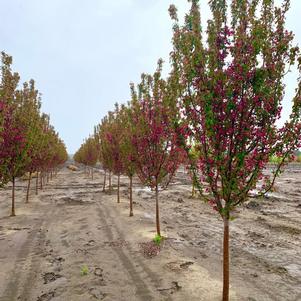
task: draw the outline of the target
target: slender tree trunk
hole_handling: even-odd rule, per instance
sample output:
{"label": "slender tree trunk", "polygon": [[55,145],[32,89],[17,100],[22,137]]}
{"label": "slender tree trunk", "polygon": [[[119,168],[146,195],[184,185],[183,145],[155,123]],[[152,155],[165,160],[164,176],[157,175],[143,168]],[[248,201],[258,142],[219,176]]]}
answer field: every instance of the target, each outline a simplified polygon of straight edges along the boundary
{"label": "slender tree trunk", "polygon": [[13,177],[12,182],[13,186],[12,184],[12,203],[11,212],[11,216],[15,216],[16,215],[15,212],[15,177]]}
{"label": "slender tree trunk", "polygon": [[54,179],[53,178],[53,172],[51,170],[50,176],[50,180]]}
{"label": "slender tree trunk", "polygon": [[118,174],[118,182],[117,187],[118,185],[117,194],[117,203],[120,203],[120,174]]}
{"label": "slender tree trunk", "polygon": [[160,224],[159,209],[159,201],[158,197],[159,193],[158,188],[158,184],[156,184],[156,189],[155,193],[156,197],[156,223],[157,235],[161,236],[160,229]]}
{"label": "slender tree trunk", "polygon": [[192,199],[195,195],[195,186],[193,182],[192,187]]}
{"label": "slender tree trunk", "polygon": [[111,193],[112,189],[111,176],[111,171],[109,171],[109,190]]}
{"label": "slender tree trunk", "polygon": [[132,176],[128,177],[130,178],[130,185],[129,189],[130,195],[130,212],[129,216],[132,217],[133,215],[133,206],[132,191]]}
{"label": "slender tree trunk", "polygon": [[43,187],[43,175],[44,177],[43,172],[41,172],[40,175],[40,188],[42,191]]}
{"label": "slender tree trunk", "polygon": [[91,171],[92,175],[92,182],[94,179],[94,171],[93,166]]}
{"label": "slender tree trunk", "polygon": [[26,199],[26,203],[30,202],[29,201],[29,197],[30,189],[31,182],[32,172],[30,172],[29,175],[28,183],[27,188]]}
{"label": "slender tree trunk", "polygon": [[226,216],[224,218],[224,230],[223,249],[223,299],[221,300],[226,301],[230,300],[229,299],[229,257],[230,259],[229,252],[229,218],[230,217]]}
{"label": "slender tree trunk", "polygon": [[104,178],[103,187],[102,191],[105,192],[106,182],[106,171],[105,169]]}
{"label": "slender tree trunk", "polygon": [[37,172],[36,183],[36,195],[38,195],[38,191],[39,181],[39,173],[37,170],[36,174]]}

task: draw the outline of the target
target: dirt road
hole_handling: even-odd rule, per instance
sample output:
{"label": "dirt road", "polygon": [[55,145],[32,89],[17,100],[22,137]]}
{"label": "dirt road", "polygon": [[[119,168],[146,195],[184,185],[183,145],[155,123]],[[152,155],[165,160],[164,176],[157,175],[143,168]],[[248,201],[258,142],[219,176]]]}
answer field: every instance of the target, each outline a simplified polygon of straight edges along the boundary
{"label": "dirt road", "polygon": [[[10,191],[6,189],[0,192],[0,301],[33,301],[134,300],[220,300],[221,292],[221,256],[222,225],[217,215],[206,205],[189,197],[190,185],[186,185],[180,174],[169,190],[161,192],[161,208],[163,233],[167,238],[160,254],[153,258],[145,258],[142,253],[140,243],[149,241],[155,236],[153,193],[136,183],[134,217],[128,217],[127,179],[122,177],[122,204],[116,204],[116,195],[101,192],[102,175],[99,171],[92,182],[82,171],[74,172],[65,169],[36,197],[32,191],[31,204],[24,204],[25,183],[19,182],[17,194],[17,217],[9,218],[9,199]],[[301,233],[300,216],[301,191],[295,191],[294,201],[288,201],[280,206],[275,195],[264,203],[251,203],[249,209],[242,208],[231,230],[232,245],[231,300],[301,300],[301,248],[300,237]],[[292,188],[286,193],[280,191],[278,195],[293,193]],[[283,191],[286,186],[280,185]],[[287,181],[288,176],[281,181]]]}

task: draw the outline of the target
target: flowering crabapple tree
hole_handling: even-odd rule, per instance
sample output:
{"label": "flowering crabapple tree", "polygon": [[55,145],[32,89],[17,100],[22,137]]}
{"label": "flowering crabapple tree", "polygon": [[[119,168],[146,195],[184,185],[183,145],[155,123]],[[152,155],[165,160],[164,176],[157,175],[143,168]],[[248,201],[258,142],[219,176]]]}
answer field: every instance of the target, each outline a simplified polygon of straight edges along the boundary
{"label": "flowering crabapple tree", "polygon": [[96,144],[96,145],[98,152],[98,160],[101,164],[104,171],[103,184],[103,186],[102,191],[105,192],[106,184],[107,167],[106,166],[104,157],[105,153],[104,148],[104,144],[102,140],[102,124],[98,124],[98,125],[94,127],[94,137]]}
{"label": "flowering crabapple tree", "polygon": [[7,126],[12,127],[13,116],[13,109],[12,105],[15,97],[16,88],[19,82],[19,73],[13,73],[11,69],[12,57],[1,51],[1,72],[0,95],[0,157],[0,187],[6,184],[10,180],[7,167],[7,163],[6,152],[4,146],[8,142],[3,139],[6,137]]}
{"label": "flowering crabapple tree", "polygon": [[195,175],[196,171],[195,170],[191,170],[191,166],[190,163],[192,163],[192,166],[195,166],[200,155],[199,153],[198,146],[198,145],[191,143],[191,147],[189,151],[188,155],[185,162],[187,166],[187,170],[192,182],[192,186],[191,197],[194,198],[196,194],[196,190]]}
{"label": "flowering crabapple tree", "polygon": [[106,180],[106,174],[108,170],[109,193],[110,191],[111,193],[112,189],[111,175],[113,171],[113,167],[114,161],[113,154],[111,148],[110,141],[111,137],[110,132],[110,126],[112,122],[113,118],[113,112],[108,112],[108,114],[101,120],[101,124],[99,126],[100,151],[101,162],[104,170],[104,172],[105,170],[103,191],[105,192]]}
{"label": "flowering crabapple tree", "polygon": [[85,165],[91,167],[92,171],[91,170],[92,176],[92,180],[94,179],[94,175],[93,168],[96,164],[98,160],[98,148],[95,140],[94,137],[88,137],[90,138],[86,139],[74,156],[74,160],[77,162]]}
{"label": "flowering crabapple tree", "polygon": [[98,150],[95,141],[93,137],[89,137],[86,142],[85,153],[85,157],[86,165],[90,166],[91,167],[91,171],[92,179],[93,181],[94,175],[94,168],[97,162],[98,158]]}
{"label": "flowering crabapple tree", "polygon": [[129,217],[133,216],[133,178],[136,172],[135,148],[132,142],[134,137],[133,134],[134,134],[133,129],[131,125],[133,122],[133,116],[132,111],[130,106],[122,105],[119,114],[120,121],[123,126],[121,144],[120,148],[123,165],[123,171],[129,178],[129,192],[130,206],[130,210]]}
{"label": "flowering crabapple tree", "polygon": [[20,119],[19,124],[22,124],[25,130],[25,136],[26,144],[25,148],[27,153],[25,165],[25,170],[28,174],[28,180],[26,198],[26,203],[30,202],[29,201],[29,195],[30,187],[31,183],[32,173],[36,171],[36,163],[39,163],[36,159],[37,154],[39,151],[39,143],[41,130],[40,123],[40,111],[41,103],[38,90],[36,90],[34,80],[30,80],[29,84],[26,81],[23,85],[23,89],[16,91],[16,100],[20,109]]}
{"label": "flowering crabapple tree", "polygon": [[[283,2],[281,7],[276,7],[273,0],[262,1],[232,0],[229,8],[226,0],[210,0],[209,3],[213,18],[208,21],[205,42],[198,1],[192,0],[191,9],[187,15],[183,26],[179,25],[175,6],[170,7],[170,14],[175,23],[173,29],[173,49],[171,56],[173,67],[172,76],[178,83],[175,107],[179,108],[178,119],[174,124],[180,133],[188,132],[200,148],[200,154],[196,164],[192,164],[199,192],[220,215],[224,224],[223,259],[223,301],[229,300],[229,226],[234,209],[256,193],[256,197],[263,196],[272,189],[275,179],[280,173],[285,162],[300,145],[300,127],[301,88],[300,79],[289,120],[282,127],[278,127],[277,123],[281,115],[282,103],[285,93],[284,77],[290,68],[297,63],[301,72],[301,62],[299,49],[293,45],[293,33],[285,29],[285,17],[289,7],[289,0]],[[273,154],[281,158],[271,176],[264,176],[263,171],[269,159]],[[189,151],[187,144],[184,148]],[[208,187],[206,192],[204,186]]]}
{"label": "flowering crabapple tree", "polygon": [[6,130],[7,122],[7,120],[11,120],[11,116],[12,111],[7,109],[7,105],[4,101],[0,100],[0,188],[4,186],[9,180],[6,167],[6,162],[3,151],[4,149],[4,134]]}
{"label": "flowering crabapple tree", "polygon": [[[26,144],[25,148],[27,153],[25,164],[25,171],[29,173],[29,178],[27,190],[26,202],[28,203],[31,173],[36,172],[36,194],[38,194],[39,185],[41,189],[52,177],[53,171],[56,174],[61,165],[68,159],[68,156],[65,145],[59,137],[58,133],[55,132],[54,128],[50,123],[50,119],[48,115],[43,113],[41,116],[34,106],[30,109],[28,108],[28,104],[23,104],[23,108],[22,110],[26,116],[22,119],[26,129],[26,134],[25,136]],[[28,114],[32,114],[31,122],[28,121]],[[31,112],[31,109],[36,112],[35,113]],[[40,185],[38,182],[40,178]]]}
{"label": "flowering crabapple tree", "polygon": [[[24,175],[24,167],[23,162],[26,154],[25,149],[26,144],[25,137],[25,129],[17,124],[14,111],[10,111],[5,117],[3,124],[4,129],[1,135],[0,140],[2,141],[0,144],[0,166],[5,168],[5,174],[8,180],[12,182],[12,197],[11,216],[15,216],[15,178]],[[7,109],[12,110],[12,108]]]}
{"label": "flowering crabapple tree", "polygon": [[[51,155],[50,154],[50,149],[51,151],[50,145],[52,138],[52,134],[54,134],[53,128],[51,127],[50,122],[50,117],[46,114],[43,113],[41,116],[41,136],[39,142],[39,150],[37,154],[38,165],[37,168],[36,191],[36,194],[38,190],[38,186],[42,190],[45,184],[45,175],[48,168],[48,163]],[[40,184],[39,182],[40,179]]]}
{"label": "flowering crabapple tree", "polygon": [[177,140],[177,136],[173,130],[172,125],[172,118],[165,98],[166,82],[161,78],[162,60],[159,60],[158,67],[153,76],[143,74],[141,83],[138,86],[138,93],[131,84],[132,98],[131,108],[132,110],[132,120],[131,124],[133,133],[132,143],[134,148],[134,158],[137,168],[137,174],[142,182],[144,184],[155,190],[156,204],[156,225],[157,235],[161,236],[159,212],[159,185],[166,187],[172,178],[183,158],[183,151],[178,145]]}
{"label": "flowering crabapple tree", "polygon": [[[59,140],[57,135],[49,124],[49,118],[43,118],[44,115],[40,116],[40,98],[33,80],[28,83],[24,83],[22,89],[17,90],[18,83],[20,78],[18,73],[13,73],[11,69],[12,61],[12,57],[2,52],[1,80],[0,85],[0,185],[2,186],[12,180],[12,204],[11,215],[15,217],[15,179],[29,172],[29,179],[26,200],[28,202],[31,174],[44,166],[47,171],[63,163],[67,158],[67,153],[63,142]],[[39,147],[44,140],[44,148]]]}
{"label": "flowering crabapple tree", "polygon": [[13,73],[11,69],[12,57],[2,52],[1,81],[0,87],[1,107],[0,106],[1,114],[0,145],[0,157],[1,179],[6,181],[4,183],[8,181],[12,181],[12,197],[11,216],[15,216],[15,178],[24,174],[24,161],[26,160],[25,141],[25,129],[20,119],[20,109],[17,105],[16,100],[16,89],[19,82],[19,77],[18,73]]}
{"label": "flowering crabapple tree", "polygon": [[53,126],[49,126],[47,133],[47,142],[48,148],[46,153],[45,154],[45,160],[43,169],[45,174],[45,179],[48,183],[50,177],[51,171],[55,170],[61,166],[68,158],[68,156],[65,145],[61,139],[59,137],[58,133],[55,131]]}
{"label": "flowering crabapple tree", "polygon": [[109,114],[109,119],[108,117],[109,123],[106,129],[106,133],[104,137],[106,146],[107,146],[107,150],[110,154],[110,158],[112,163],[112,170],[115,175],[117,175],[117,203],[120,203],[120,176],[123,171],[123,159],[121,153],[121,145],[123,137],[124,126],[121,121],[120,116],[120,109],[118,104],[115,104],[115,111]]}

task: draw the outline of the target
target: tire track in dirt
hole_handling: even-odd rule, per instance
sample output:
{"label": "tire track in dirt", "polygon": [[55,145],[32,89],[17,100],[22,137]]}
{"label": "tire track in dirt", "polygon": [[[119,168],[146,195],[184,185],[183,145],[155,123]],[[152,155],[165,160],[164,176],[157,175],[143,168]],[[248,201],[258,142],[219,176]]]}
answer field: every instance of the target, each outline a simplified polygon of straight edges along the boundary
{"label": "tire track in dirt", "polygon": [[[33,230],[29,235],[26,240],[21,247],[17,255],[13,271],[10,276],[10,279],[7,284],[2,297],[0,297],[0,301],[11,301],[16,300],[18,292],[19,285],[21,281],[22,273],[21,274],[22,268],[26,262],[29,258],[30,253],[33,248],[33,242],[38,233],[38,230]],[[42,220],[41,223],[34,225],[38,228],[40,228],[42,224]]]}
{"label": "tire track in dirt", "polygon": [[[22,297],[21,301],[32,301],[32,299],[30,299],[29,300],[32,287],[32,285],[36,279],[39,274],[39,268],[41,264],[41,260],[44,258],[43,255],[44,248],[46,241],[46,234],[45,232],[41,232],[41,234],[38,238],[34,245],[32,250],[34,251],[35,255],[35,256],[30,262],[29,270],[26,271],[26,275],[24,278],[24,282],[22,286],[22,289],[19,295]],[[48,211],[47,212],[47,218],[42,224],[42,229],[48,229],[51,224],[53,221],[53,216],[57,216],[58,210],[59,209],[52,206],[52,210]]]}
{"label": "tire track in dirt", "polygon": [[0,301],[12,301],[17,300],[28,301],[32,301],[29,297],[34,281],[38,274],[38,270],[42,259],[43,247],[45,244],[45,240],[46,236],[44,230],[47,229],[52,221],[52,217],[56,215],[58,209],[51,205],[51,209],[49,210],[40,211],[40,217],[36,223],[31,226],[33,227],[26,240],[19,248],[20,249],[17,254],[15,263],[7,285],[2,296],[0,296]]}
{"label": "tire track in dirt", "polygon": [[17,255],[13,270],[10,276],[10,279],[7,284],[2,297],[0,297],[0,301],[10,301],[17,300],[18,291],[20,283],[22,280],[23,273],[22,269],[30,259],[30,255],[36,244],[34,241],[38,237],[39,229],[43,223],[41,219],[38,224],[35,224],[35,227],[38,228],[31,231],[26,240],[21,247]]}
{"label": "tire track in dirt", "polygon": [[[137,289],[136,291],[137,297],[144,301],[158,300],[156,296],[153,295],[148,286],[141,276],[142,273],[136,270],[135,265],[138,264],[144,271],[148,277],[154,284],[158,284],[158,276],[156,275],[142,263],[137,256],[133,259],[128,255],[121,249],[117,248],[112,248],[117,255],[121,261],[124,267],[133,281]],[[114,235],[110,225],[114,225],[114,231],[117,233],[118,237],[124,239],[123,233],[118,229],[105,205],[102,206],[97,202],[98,215],[104,224],[103,228],[108,239],[110,240],[114,240]],[[131,254],[131,250],[129,246],[125,246],[128,250]],[[169,298],[165,300],[170,300]]]}

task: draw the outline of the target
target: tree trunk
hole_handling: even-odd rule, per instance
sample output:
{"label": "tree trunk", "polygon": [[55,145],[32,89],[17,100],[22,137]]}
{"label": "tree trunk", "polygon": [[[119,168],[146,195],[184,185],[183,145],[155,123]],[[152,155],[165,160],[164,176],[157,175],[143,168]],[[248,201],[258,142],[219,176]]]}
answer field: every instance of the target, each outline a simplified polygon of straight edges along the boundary
{"label": "tree trunk", "polygon": [[161,236],[160,229],[160,225],[159,210],[159,202],[158,197],[159,193],[158,188],[158,184],[156,184],[156,192],[155,190],[156,198],[156,223],[157,235]]}
{"label": "tree trunk", "polygon": [[130,188],[129,186],[130,190],[129,188],[130,196],[130,213],[129,215],[130,217],[133,216],[133,206],[132,191],[132,176],[130,176]]}
{"label": "tree trunk", "polygon": [[195,186],[193,182],[192,187],[192,198],[194,198],[195,194]]}
{"label": "tree trunk", "polygon": [[28,183],[27,187],[26,202],[27,204],[29,202],[29,198],[30,188],[31,182],[32,172],[30,172],[29,175]]}
{"label": "tree trunk", "polygon": [[104,171],[105,173],[104,174],[104,178],[103,187],[102,191],[105,192],[106,182],[106,170]]}
{"label": "tree trunk", "polygon": [[111,176],[111,171],[109,171],[109,190],[111,193],[112,189]]}
{"label": "tree trunk", "polygon": [[43,174],[41,171],[40,176],[40,188],[42,191],[43,187]]}
{"label": "tree trunk", "polygon": [[36,195],[38,195],[38,191],[39,179],[39,172],[37,172],[36,183]]}
{"label": "tree trunk", "polygon": [[94,179],[94,171],[93,166],[91,171],[92,175],[92,182]]}
{"label": "tree trunk", "polygon": [[224,218],[224,230],[223,249],[223,299],[221,300],[226,301],[230,300],[229,299],[229,257],[230,259],[229,252],[229,218],[230,217],[226,216]]}
{"label": "tree trunk", "polygon": [[117,203],[120,203],[120,174],[118,174],[118,180],[117,187],[118,185],[117,194]]}
{"label": "tree trunk", "polygon": [[11,216],[15,216],[15,177],[13,177],[12,182],[13,186],[12,187],[12,203],[11,212]]}
{"label": "tree trunk", "polygon": [[53,172],[51,170],[50,176],[50,180],[54,179],[53,178]]}

